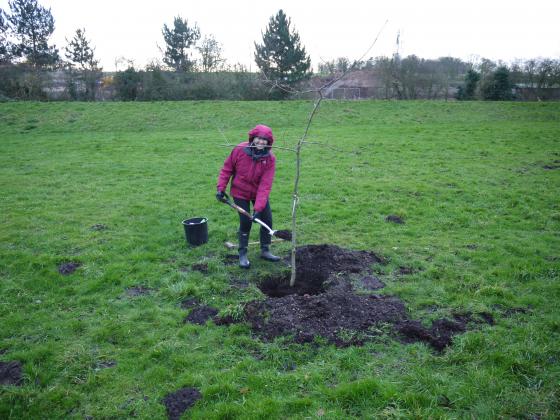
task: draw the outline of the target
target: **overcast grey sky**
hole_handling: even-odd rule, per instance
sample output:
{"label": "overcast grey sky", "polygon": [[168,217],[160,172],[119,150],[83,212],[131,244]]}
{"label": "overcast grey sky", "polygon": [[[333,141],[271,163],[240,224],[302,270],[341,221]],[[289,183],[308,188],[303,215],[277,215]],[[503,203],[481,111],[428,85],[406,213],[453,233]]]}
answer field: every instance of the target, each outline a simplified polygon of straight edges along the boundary
{"label": "overcast grey sky", "polygon": [[[289,16],[315,66],[318,62],[342,56],[357,60],[368,48],[387,20],[377,43],[367,56],[392,55],[395,51],[395,39],[400,30],[402,44],[399,52],[404,55],[415,54],[424,58],[451,56],[467,59],[482,57],[509,62],[517,58],[560,57],[560,0],[534,0],[529,2],[493,0],[412,0],[370,1],[348,0],[337,2],[314,0],[285,0],[281,1],[253,0],[162,0],[158,1],[108,0],[38,0],[41,5],[51,8],[56,27],[52,41],[62,50],[77,28],[85,28],[87,36],[96,48],[96,55],[107,72],[115,69],[115,59],[122,56],[133,60],[140,68],[152,59],[162,59],[157,45],[164,46],[161,32],[164,22],[171,26],[174,16],[178,15],[199,26],[203,35],[212,34],[222,45],[224,56],[231,65],[238,62],[255,69],[253,58],[255,41],[260,41],[270,17],[281,8]],[[0,0],[0,7],[8,11],[8,0]]]}

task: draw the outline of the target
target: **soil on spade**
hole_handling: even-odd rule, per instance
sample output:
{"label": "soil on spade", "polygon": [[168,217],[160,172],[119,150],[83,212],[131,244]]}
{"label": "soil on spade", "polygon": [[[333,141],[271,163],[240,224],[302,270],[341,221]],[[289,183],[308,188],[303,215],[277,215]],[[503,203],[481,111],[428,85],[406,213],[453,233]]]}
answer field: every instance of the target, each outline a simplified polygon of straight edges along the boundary
{"label": "soil on spade", "polygon": [[[279,336],[292,336],[295,342],[301,343],[312,342],[318,336],[338,346],[359,345],[379,334],[390,333],[405,342],[424,341],[439,352],[450,345],[454,335],[465,332],[474,323],[493,323],[492,315],[488,313],[475,314],[469,313],[455,314],[449,319],[434,320],[429,328],[425,326],[418,320],[411,319],[406,310],[404,302],[393,296],[357,293],[354,289],[349,275],[358,273],[368,278],[358,283],[363,286],[372,282],[371,265],[385,263],[383,258],[371,252],[347,250],[333,245],[310,245],[298,248],[296,254],[296,282],[294,287],[289,287],[289,275],[279,278],[268,277],[262,280],[258,287],[269,297],[263,301],[252,301],[245,305],[244,320],[250,323],[254,332],[265,340],[271,340]],[[213,318],[217,324],[229,324],[234,320],[222,318]]]}

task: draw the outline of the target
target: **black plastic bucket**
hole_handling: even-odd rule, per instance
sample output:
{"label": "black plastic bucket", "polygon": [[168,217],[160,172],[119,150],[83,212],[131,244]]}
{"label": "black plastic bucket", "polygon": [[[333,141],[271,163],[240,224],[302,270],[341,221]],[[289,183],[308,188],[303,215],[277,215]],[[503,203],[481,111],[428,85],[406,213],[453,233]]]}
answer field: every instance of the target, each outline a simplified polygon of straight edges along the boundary
{"label": "black plastic bucket", "polygon": [[181,221],[184,227],[187,243],[193,246],[198,246],[204,244],[208,242],[208,235],[207,218],[191,218]]}

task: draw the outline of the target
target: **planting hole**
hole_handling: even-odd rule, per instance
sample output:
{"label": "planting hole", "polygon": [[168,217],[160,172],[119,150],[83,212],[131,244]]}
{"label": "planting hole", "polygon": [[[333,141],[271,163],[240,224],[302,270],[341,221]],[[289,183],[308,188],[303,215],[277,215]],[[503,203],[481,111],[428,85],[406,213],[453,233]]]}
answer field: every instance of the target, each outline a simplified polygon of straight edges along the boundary
{"label": "planting hole", "polygon": [[326,279],[322,278],[310,279],[303,278],[303,280],[297,279],[293,287],[289,286],[290,278],[290,274],[289,274],[268,277],[259,282],[257,286],[264,294],[270,297],[277,298],[295,294],[298,295],[316,295],[325,292],[324,283]]}

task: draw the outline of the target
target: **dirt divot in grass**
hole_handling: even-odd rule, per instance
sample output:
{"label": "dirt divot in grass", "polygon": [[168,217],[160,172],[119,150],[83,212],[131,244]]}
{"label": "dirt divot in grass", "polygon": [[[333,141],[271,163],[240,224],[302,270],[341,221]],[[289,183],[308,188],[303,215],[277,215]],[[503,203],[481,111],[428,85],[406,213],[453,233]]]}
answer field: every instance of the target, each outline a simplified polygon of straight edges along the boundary
{"label": "dirt divot in grass", "polygon": [[216,316],[219,311],[215,308],[208,306],[201,305],[203,306],[194,307],[184,321],[186,323],[191,323],[201,325],[205,325],[206,321]]}
{"label": "dirt divot in grass", "polygon": [[546,170],[551,170],[560,169],[560,160],[555,160],[550,164],[545,165],[542,167]]}
{"label": "dirt divot in grass", "polygon": [[405,266],[400,266],[398,269],[397,274],[400,275],[410,275],[415,273],[416,271],[414,268]]}
{"label": "dirt divot in grass", "polygon": [[447,346],[451,344],[452,336],[456,334],[465,332],[467,328],[466,323],[445,319],[441,319],[433,321],[431,328],[427,328],[422,325],[420,321],[414,320],[405,320],[397,325],[397,330],[402,336],[402,341],[409,343],[420,341],[428,343],[436,350],[441,351]]}
{"label": "dirt divot in grass", "polygon": [[224,256],[223,261],[224,265],[228,266],[237,265],[239,261],[239,255],[237,254],[228,254]]}
{"label": "dirt divot in grass", "polygon": [[[470,314],[454,315],[453,319],[434,320],[430,328],[424,327],[420,321],[410,319],[403,301],[393,296],[357,294],[353,289],[348,274],[365,272],[369,275],[362,278],[362,282],[378,288],[384,284],[369,273],[371,264],[384,262],[382,258],[370,252],[346,250],[332,245],[314,245],[298,248],[296,255],[297,272],[295,286],[291,289],[288,284],[289,277],[269,277],[262,280],[259,287],[268,297],[265,301],[251,301],[244,307],[244,320],[250,323],[254,332],[267,341],[279,336],[292,336],[296,343],[312,342],[317,335],[338,346],[359,345],[378,335],[387,333],[399,337],[405,342],[423,341],[440,351],[451,344],[454,335],[465,332],[471,322],[492,323],[491,315],[477,316]],[[216,320],[219,325],[230,324],[233,320]]]}
{"label": "dirt divot in grass", "polygon": [[78,262],[66,262],[68,263],[63,263],[58,266],[58,272],[62,275],[69,275],[75,272],[82,264]]}
{"label": "dirt divot in grass", "polygon": [[389,215],[384,219],[388,222],[391,222],[397,224],[403,224],[405,223],[404,219],[397,215]]}
{"label": "dirt divot in grass", "polygon": [[192,270],[195,271],[201,272],[203,274],[208,274],[208,264],[206,263],[196,263],[198,264],[193,264],[191,267]]}
{"label": "dirt divot in grass", "polygon": [[103,231],[108,229],[108,226],[104,224],[95,224],[91,226],[90,229],[96,231]]}
{"label": "dirt divot in grass", "polygon": [[482,312],[477,314],[469,313],[461,313],[453,314],[453,319],[438,319],[433,321],[430,328],[424,327],[419,320],[405,320],[397,325],[397,330],[402,336],[404,342],[410,342],[423,341],[428,343],[435,349],[441,352],[452,343],[453,336],[467,331],[470,323],[485,323],[490,325],[494,325],[494,320],[492,315],[486,312]]}
{"label": "dirt divot in grass", "polygon": [[22,364],[18,361],[11,361],[7,362],[0,362],[0,385],[22,385],[23,381],[22,372]]}
{"label": "dirt divot in grass", "polygon": [[179,420],[184,412],[195,404],[197,400],[201,398],[201,393],[195,388],[186,387],[167,395],[162,401],[166,408],[167,413],[169,420]]}
{"label": "dirt divot in grass", "polygon": [[199,305],[200,304],[199,300],[195,297],[189,297],[182,300],[180,305],[182,309],[190,309]]}

